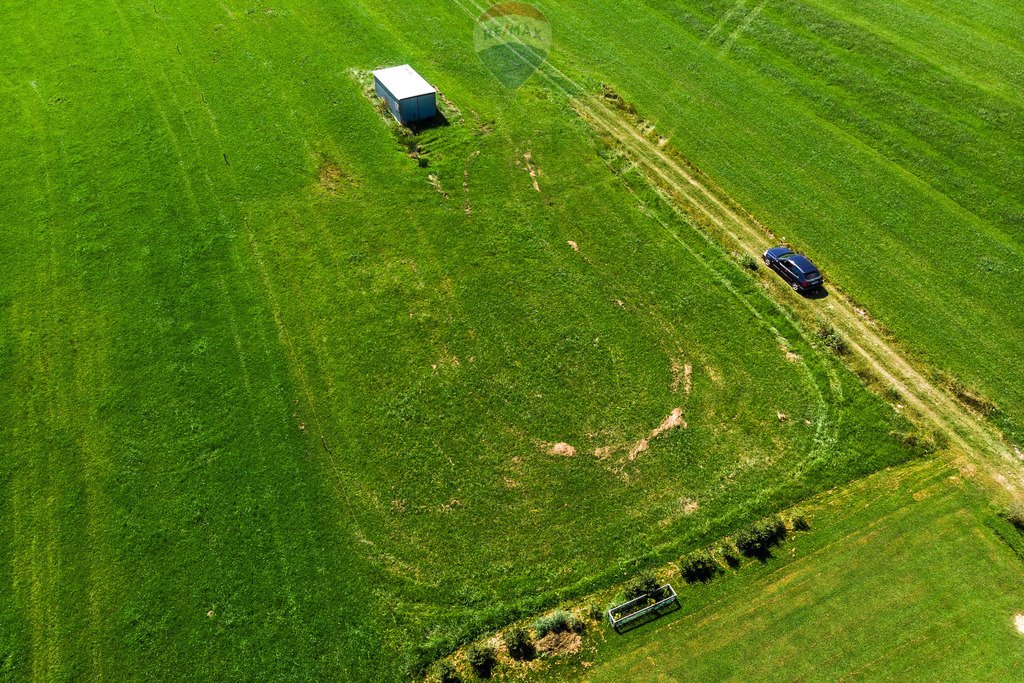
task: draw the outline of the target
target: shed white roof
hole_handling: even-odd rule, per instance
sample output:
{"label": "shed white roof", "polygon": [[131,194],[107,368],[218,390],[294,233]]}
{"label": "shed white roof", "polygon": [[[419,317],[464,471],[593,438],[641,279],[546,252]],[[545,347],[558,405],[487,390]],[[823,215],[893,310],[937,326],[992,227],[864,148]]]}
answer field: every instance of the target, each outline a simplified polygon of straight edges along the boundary
{"label": "shed white roof", "polygon": [[394,95],[396,99],[402,100],[422,95],[437,93],[436,89],[432,86],[407,64],[374,71],[373,75]]}

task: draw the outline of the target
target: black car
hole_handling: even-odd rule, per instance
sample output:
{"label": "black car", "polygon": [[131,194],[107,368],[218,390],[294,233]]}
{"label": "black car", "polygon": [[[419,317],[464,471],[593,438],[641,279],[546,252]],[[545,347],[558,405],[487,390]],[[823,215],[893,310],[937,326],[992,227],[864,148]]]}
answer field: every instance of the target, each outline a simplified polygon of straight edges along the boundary
{"label": "black car", "polygon": [[823,277],[815,265],[806,257],[796,253],[784,246],[767,249],[763,256],[765,265],[778,273],[790,284],[795,291],[802,292],[818,289],[823,286]]}

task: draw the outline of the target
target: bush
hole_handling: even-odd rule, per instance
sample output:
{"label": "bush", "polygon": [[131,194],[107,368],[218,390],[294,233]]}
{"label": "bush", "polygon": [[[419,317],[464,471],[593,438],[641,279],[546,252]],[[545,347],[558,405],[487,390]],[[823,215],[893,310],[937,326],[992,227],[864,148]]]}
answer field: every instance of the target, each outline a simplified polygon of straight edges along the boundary
{"label": "bush", "polygon": [[587,609],[587,613],[590,619],[596,621],[601,621],[604,617],[605,613],[598,605],[594,604],[590,604]]}
{"label": "bush", "polygon": [[810,529],[810,525],[808,521],[805,516],[801,514],[797,514],[791,520],[794,531],[806,531]]}
{"label": "bush", "polygon": [[442,660],[437,666],[435,670],[441,683],[459,683],[460,679],[453,664],[448,660]]}
{"label": "bush", "polygon": [[755,258],[748,254],[743,254],[740,258],[739,262],[743,268],[753,272],[757,271],[759,267],[759,263]]}
{"label": "bush", "polygon": [[763,559],[770,555],[770,549],[784,539],[786,535],[786,527],[779,518],[758,521],[737,535],[736,547],[745,556]]}
{"label": "bush", "polygon": [[495,650],[492,646],[481,644],[474,644],[469,647],[466,652],[467,660],[476,675],[482,678],[489,678],[497,662],[497,658]]}
{"label": "bush", "polygon": [[582,629],[582,625],[570,613],[563,610],[559,610],[538,619],[533,623],[533,628],[538,639],[550,633],[573,631],[578,631]]}
{"label": "bush", "polygon": [[680,562],[680,569],[682,576],[687,583],[705,582],[714,578],[721,570],[721,568],[716,561],[712,558],[710,554],[703,550],[698,550],[691,553]]}
{"label": "bush", "polygon": [[1010,523],[1020,531],[1024,533],[1024,503],[1016,502],[1006,512],[1005,517]]}
{"label": "bush", "polygon": [[719,545],[717,551],[721,556],[723,560],[730,569],[735,569],[739,567],[741,563],[734,546],[726,542]]}
{"label": "bush", "polygon": [[524,627],[513,627],[505,632],[503,636],[503,641],[510,656],[514,659],[522,661],[532,659],[535,654],[535,649],[530,637],[529,632]]}
{"label": "bush", "polygon": [[838,355],[845,355],[849,350],[846,342],[840,334],[830,325],[826,325],[819,329],[818,336],[826,347]]}
{"label": "bush", "polygon": [[660,587],[660,585],[655,577],[650,574],[643,574],[636,578],[627,585],[625,591],[625,596],[627,601],[635,599],[656,592]]}

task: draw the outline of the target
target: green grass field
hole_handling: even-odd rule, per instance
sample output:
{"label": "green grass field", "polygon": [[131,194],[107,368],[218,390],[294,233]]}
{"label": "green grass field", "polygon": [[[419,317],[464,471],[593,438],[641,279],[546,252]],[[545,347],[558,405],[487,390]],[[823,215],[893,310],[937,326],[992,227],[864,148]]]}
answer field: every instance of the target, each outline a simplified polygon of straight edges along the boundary
{"label": "green grass field", "polygon": [[754,562],[708,584],[682,589],[682,609],[649,626],[611,639],[585,668],[580,665],[558,669],[558,678],[577,677],[594,682],[632,679],[639,670],[645,680],[1014,680],[1024,660],[1024,654],[1014,620],[1022,605],[1019,587],[1024,576],[1020,558],[996,534],[1003,533],[1023,542],[1016,530],[988,514],[961,482],[950,483],[948,472],[931,464],[888,471],[812,505],[812,531],[787,542],[764,564]]}
{"label": "green grass field", "polygon": [[1003,410],[1002,425],[1019,439],[1024,418],[1020,356],[1024,355],[1021,306],[1016,305],[1022,276],[1024,197],[1020,190],[1024,151],[1024,51],[1018,39],[1024,17],[1005,1],[940,3],[918,0],[893,3],[821,0],[793,3],[693,0],[559,5],[550,7],[567,63],[598,69],[685,154],[776,233],[807,249],[842,286],[892,329],[918,355],[967,385],[979,388]]}
{"label": "green grass field", "polygon": [[[560,602],[606,588],[783,507],[920,454],[912,427],[815,341],[737,261],[689,227],[642,187],[621,181],[562,92],[536,77],[514,92],[501,86],[473,52],[474,4],[433,0],[418,4],[294,0],[261,8],[235,2],[9,3],[0,12],[5,57],[0,76],[0,202],[7,241],[0,253],[0,510],[0,673],[15,679],[235,678],[396,680],[475,636]],[[538,5],[553,22],[552,62],[594,91],[612,83],[668,134],[673,144],[774,229],[795,239],[919,355],[997,402],[1009,432],[1020,422],[1020,314],[1015,301],[1020,240],[1018,51],[1006,42],[1020,18],[995,1],[974,22],[962,22],[967,5],[932,10],[906,0],[899,31],[866,9],[841,4],[743,5],[717,30],[729,7],[624,3]],[[403,138],[364,95],[366,69],[411,62],[446,94],[449,125]],[[943,266],[964,250],[985,266],[975,278]],[[987,48],[958,55],[962,36],[982,37]],[[686,427],[650,434],[675,410]],[[551,453],[563,441],[576,455]]]}

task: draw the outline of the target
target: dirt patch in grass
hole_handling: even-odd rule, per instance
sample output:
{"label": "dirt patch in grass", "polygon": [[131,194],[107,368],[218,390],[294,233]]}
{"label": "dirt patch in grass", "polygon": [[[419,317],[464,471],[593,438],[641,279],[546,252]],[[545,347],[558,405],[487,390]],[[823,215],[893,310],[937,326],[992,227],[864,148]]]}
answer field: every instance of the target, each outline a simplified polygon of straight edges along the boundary
{"label": "dirt patch in grass", "polygon": [[353,184],[352,179],[337,163],[325,155],[320,155],[316,186],[322,192],[329,195],[337,195],[348,186]]}
{"label": "dirt patch in grass", "polygon": [[575,456],[577,452],[575,447],[568,443],[564,442],[559,442],[552,445],[548,448],[548,453],[552,455],[558,455],[567,457],[571,457]]}
{"label": "dirt patch in grass", "polygon": [[571,632],[558,632],[554,633],[550,633],[536,642],[536,649],[539,654],[547,656],[557,656],[562,655],[575,654],[579,652],[582,644],[582,638],[579,633]]}
{"label": "dirt patch in grass", "polygon": [[442,185],[438,176],[434,174],[428,174],[428,180],[431,186],[440,194],[447,199],[449,198],[449,194],[444,189]]}
{"label": "dirt patch in grass", "polygon": [[1024,614],[1020,613],[1015,615],[1014,620],[1015,626],[1018,632],[1024,634]]}
{"label": "dirt patch in grass", "polygon": [[579,252],[579,248],[578,244],[574,241],[572,240],[568,240],[567,243],[574,252]]}
{"label": "dirt patch in grass", "polygon": [[692,389],[692,375],[693,369],[690,364],[685,364],[675,358],[671,362],[672,381],[670,387],[672,393],[676,393],[682,388],[686,396],[689,396]]}
{"label": "dirt patch in grass", "polygon": [[633,460],[641,453],[646,452],[649,448],[649,440],[646,438],[641,439],[633,445],[628,454],[629,460]]}
{"label": "dirt patch in grass", "polygon": [[646,436],[631,444],[627,443],[612,444],[594,449],[594,456],[598,459],[603,460],[618,452],[626,451],[627,454],[625,460],[631,461],[644,452],[649,450],[651,441],[665,433],[677,429],[686,429],[688,425],[682,417],[682,408],[675,408],[660,424],[649,432]]}
{"label": "dirt patch in grass", "polygon": [[442,504],[440,507],[441,511],[446,512],[462,507],[463,503],[458,499],[453,498],[447,503]]}
{"label": "dirt patch in grass", "polygon": [[321,165],[319,172],[319,187],[332,195],[338,191],[343,175],[340,169],[335,164],[327,162]]}
{"label": "dirt patch in grass", "polygon": [[686,428],[687,424],[682,418],[682,408],[676,408],[650,433],[650,438],[654,438],[667,431],[679,428]]}
{"label": "dirt patch in grass", "polygon": [[524,160],[525,160],[527,169],[531,178],[534,189],[538,192],[542,192],[539,185],[538,178],[539,169],[533,162],[532,152],[528,150],[523,156]]}

